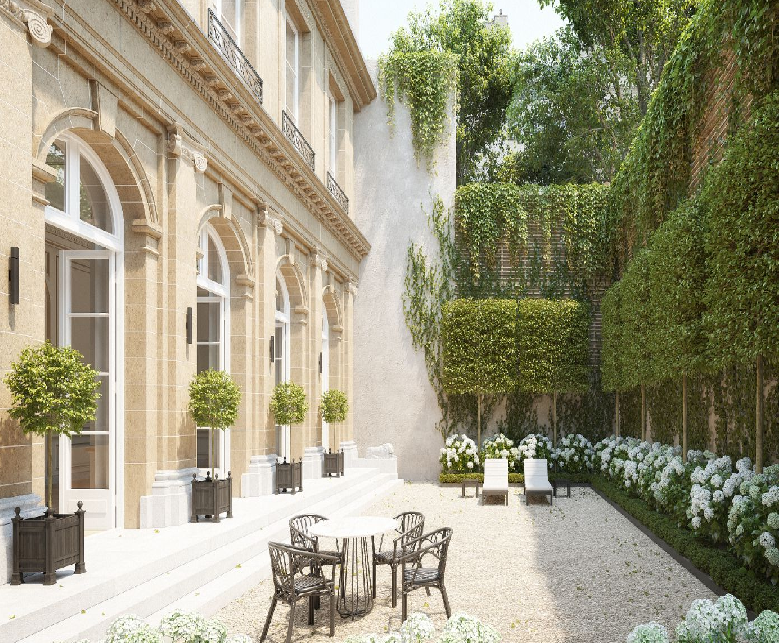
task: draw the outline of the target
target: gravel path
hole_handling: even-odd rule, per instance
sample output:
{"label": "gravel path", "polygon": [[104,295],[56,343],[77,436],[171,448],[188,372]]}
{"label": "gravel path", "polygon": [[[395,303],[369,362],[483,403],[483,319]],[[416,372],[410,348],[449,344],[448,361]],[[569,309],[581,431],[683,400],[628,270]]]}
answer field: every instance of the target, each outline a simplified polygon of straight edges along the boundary
{"label": "gravel path", "polygon": [[[446,584],[453,612],[466,611],[499,629],[504,642],[555,643],[622,643],[635,624],[655,620],[672,630],[695,598],[714,598],[710,591],[590,489],[572,489],[572,497],[557,499],[552,509],[542,498],[527,507],[518,489],[510,489],[509,507],[493,502],[483,507],[473,497],[472,488],[462,500],[460,488],[444,488],[431,484],[406,484],[365,511],[367,515],[392,516],[406,510],[418,510],[426,515],[426,532],[443,525],[454,528],[446,572]],[[335,639],[328,638],[327,609],[319,610],[313,628],[306,625],[306,609],[297,610],[293,641],[338,642],[349,635],[384,631],[400,627],[401,606],[390,608],[390,573],[387,567],[379,568],[377,598],[372,613],[354,622],[337,618]],[[267,579],[215,615],[234,633],[246,633],[259,639],[273,592],[272,580]],[[409,610],[427,612],[440,630],[446,619],[440,595],[434,590],[429,598],[422,589],[409,596]],[[281,604],[276,610],[267,641],[279,643],[285,640],[289,608]]]}

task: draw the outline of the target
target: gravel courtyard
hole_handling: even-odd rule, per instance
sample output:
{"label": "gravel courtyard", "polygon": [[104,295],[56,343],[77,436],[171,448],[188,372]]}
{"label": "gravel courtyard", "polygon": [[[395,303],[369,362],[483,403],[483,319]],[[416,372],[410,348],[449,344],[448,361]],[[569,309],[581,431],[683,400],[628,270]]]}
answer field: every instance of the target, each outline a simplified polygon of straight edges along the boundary
{"label": "gravel courtyard", "polygon": [[[445,578],[452,610],[469,612],[497,628],[506,642],[553,643],[623,643],[634,625],[653,620],[672,628],[684,616],[693,599],[714,597],[710,591],[590,489],[572,489],[572,497],[556,499],[554,507],[540,501],[527,507],[519,489],[511,488],[509,507],[496,503],[483,506],[474,499],[472,488],[462,500],[460,488],[444,488],[431,484],[406,484],[368,509],[365,514],[391,517],[405,510],[418,510],[426,515],[425,531],[448,525],[454,529]],[[379,567],[377,599],[369,616],[354,622],[337,616],[335,639],[328,638],[327,603],[317,614],[314,629],[306,625],[306,608],[297,610],[294,641],[340,641],[349,635],[388,631],[400,627],[401,606],[390,608],[390,573],[387,567]],[[274,588],[270,577],[216,614],[234,633],[244,633],[259,639]],[[426,612],[440,629],[446,618],[440,595],[435,589],[430,597],[421,589],[410,595],[409,610]],[[267,640],[277,643],[285,640],[289,608],[278,605]]]}

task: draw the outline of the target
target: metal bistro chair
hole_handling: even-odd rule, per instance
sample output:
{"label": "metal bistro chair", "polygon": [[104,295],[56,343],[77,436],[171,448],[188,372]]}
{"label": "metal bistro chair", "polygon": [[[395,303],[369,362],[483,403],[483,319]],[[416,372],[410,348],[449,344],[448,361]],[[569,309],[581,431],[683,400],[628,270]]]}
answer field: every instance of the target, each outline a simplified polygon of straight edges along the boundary
{"label": "metal bistro chair", "polygon": [[373,574],[372,597],[376,599],[377,571],[377,565],[390,565],[392,575],[392,608],[397,606],[397,570],[401,563],[401,558],[406,544],[419,538],[423,535],[424,527],[424,515],[419,512],[403,512],[394,518],[399,521],[396,531],[399,535],[392,540],[392,549],[382,550],[384,536],[380,539],[379,550],[376,549],[374,540],[372,538],[372,570]]}
{"label": "metal bistro chair", "polygon": [[336,541],[336,550],[325,550],[321,551],[319,547],[319,538],[309,535],[308,531],[310,526],[327,519],[325,516],[314,514],[303,514],[294,516],[289,520],[290,536],[292,546],[310,551],[324,554],[338,558],[336,565],[340,564],[343,560],[343,553],[338,550],[338,541]]}
{"label": "metal bistro chair", "polygon": [[[424,588],[428,590],[433,587],[439,589],[443,600],[447,618],[451,617],[451,612],[444,581],[448,548],[453,533],[451,528],[440,528],[423,536],[417,540],[408,542],[404,547],[404,552],[401,558],[402,568],[402,623],[407,619],[407,595],[417,589]],[[437,567],[423,567],[423,560],[427,557],[432,557],[438,561]]]}
{"label": "metal bistro chair", "polygon": [[[275,590],[260,641],[264,641],[267,636],[275,608],[279,601],[286,603],[290,606],[289,624],[286,641],[291,642],[294,624],[296,601],[308,598],[308,625],[314,625],[315,600],[324,595],[330,596],[330,638],[335,635],[335,567],[338,561],[332,556],[269,541],[268,546]],[[331,578],[325,577],[321,572],[325,565],[331,565]],[[305,568],[309,568],[309,573],[302,573]]]}

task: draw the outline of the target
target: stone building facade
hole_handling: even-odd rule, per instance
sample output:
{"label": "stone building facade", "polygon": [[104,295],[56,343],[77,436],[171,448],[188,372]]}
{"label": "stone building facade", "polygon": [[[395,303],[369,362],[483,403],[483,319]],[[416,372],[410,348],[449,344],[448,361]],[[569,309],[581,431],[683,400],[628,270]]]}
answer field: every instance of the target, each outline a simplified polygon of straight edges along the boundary
{"label": "stone building facade", "polygon": [[[192,473],[215,464],[223,476],[232,471],[235,496],[269,492],[276,457],[304,458],[305,476],[319,475],[323,450],[343,446],[353,450],[351,416],[338,426],[323,425],[317,411],[322,390],[338,387],[352,399],[353,309],[360,263],[370,246],[353,221],[353,116],[377,95],[341,2],[331,0],[0,0],[0,193],[0,265],[7,266],[12,248],[19,248],[20,302],[11,304],[8,279],[0,279],[0,375],[4,375],[24,347],[45,341],[76,346],[100,373],[101,395],[97,418],[79,437],[54,443],[55,507],[68,512],[84,500],[89,529],[156,527],[186,522],[188,489]],[[6,385],[0,385],[0,526],[7,525],[11,507],[39,505],[46,469],[44,439],[26,436],[6,414],[11,400]],[[239,418],[212,451],[206,430],[197,428],[187,411],[189,381],[205,367],[228,370],[243,392]],[[311,411],[302,426],[276,427],[268,407],[274,383],[289,379],[305,387]]]}

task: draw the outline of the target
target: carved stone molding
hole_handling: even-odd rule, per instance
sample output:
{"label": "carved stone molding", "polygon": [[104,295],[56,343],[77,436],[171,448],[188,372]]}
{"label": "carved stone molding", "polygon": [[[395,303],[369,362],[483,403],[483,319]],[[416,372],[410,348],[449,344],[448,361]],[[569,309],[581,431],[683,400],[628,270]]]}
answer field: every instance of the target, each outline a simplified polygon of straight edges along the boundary
{"label": "carved stone molding", "polygon": [[318,268],[323,272],[328,272],[328,265],[326,257],[321,253],[323,252],[319,251],[310,256],[310,262],[313,267]]}
{"label": "carved stone molding", "polygon": [[51,8],[38,0],[0,0],[0,11],[19,23],[26,26],[34,45],[45,48],[51,43],[52,27],[47,21],[53,14]]}
{"label": "carved stone molding", "polygon": [[149,254],[155,256],[159,256],[159,242],[162,236],[162,231],[158,225],[146,219],[136,219],[131,222],[131,228],[134,233],[144,236],[143,245],[143,250]]}
{"label": "carved stone molding", "polygon": [[302,306],[296,306],[293,311],[294,322],[301,325],[304,325],[308,323],[309,311],[308,307]]}
{"label": "carved stone molding", "polygon": [[56,180],[56,174],[53,169],[44,162],[34,158],[32,162],[32,169],[33,185],[32,198],[34,202],[40,205],[45,206],[49,205],[49,201],[45,198],[45,185]]}
{"label": "carved stone molding", "polygon": [[344,288],[346,292],[354,297],[357,293],[357,285],[355,282],[349,281],[345,284]]}
{"label": "carved stone molding", "polygon": [[272,216],[267,208],[260,211],[259,223],[274,234],[279,235],[282,233],[283,229],[282,221],[277,217]]}
{"label": "carved stone molding", "polygon": [[168,129],[168,137],[166,145],[168,151],[170,155],[184,159],[192,164],[196,172],[204,173],[207,167],[207,159],[199,144],[189,137],[180,125],[175,125]]}

